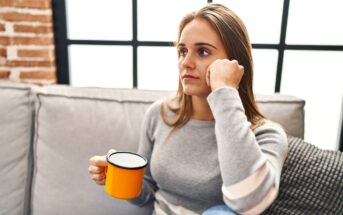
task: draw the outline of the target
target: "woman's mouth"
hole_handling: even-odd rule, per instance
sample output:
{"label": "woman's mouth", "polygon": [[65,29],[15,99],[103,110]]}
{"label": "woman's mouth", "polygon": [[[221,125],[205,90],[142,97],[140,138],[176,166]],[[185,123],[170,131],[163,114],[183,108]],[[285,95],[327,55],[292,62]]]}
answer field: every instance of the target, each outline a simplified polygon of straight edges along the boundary
{"label": "woman's mouth", "polygon": [[200,78],[190,75],[187,74],[182,76],[182,80],[191,80],[200,79]]}

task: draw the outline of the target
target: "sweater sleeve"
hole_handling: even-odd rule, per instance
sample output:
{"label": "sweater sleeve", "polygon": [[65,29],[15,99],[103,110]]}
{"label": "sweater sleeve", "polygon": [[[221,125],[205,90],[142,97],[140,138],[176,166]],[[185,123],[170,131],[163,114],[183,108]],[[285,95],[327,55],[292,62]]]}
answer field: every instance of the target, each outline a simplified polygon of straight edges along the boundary
{"label": "sweater sleeve", "polygon": [[250,127],[251,123],[247,120],[244,109],[237,90],[229,87],[214,90],[207,98],[215,119],[215,132],[217,140],[219,164],[223,181],[222,190],[224,200],[227,205],[241,214],[258,214],[265,210],[274,200],[277,195],[282,167],[288,151],[287,140],[287,136],[281,127],[273,123],[266,123],[253,131]]}
{"label": "sweater sleeve", "polygon": [[151,174],[150,168],[150,164],[151,156],[153,148],[154,140],[152,133],[153,133],[154,121],[154,117],[156,117],[156,108],[157,110],[159,105],[157,101],[149,107],[144,116],[144,117],[141,129],[138,153],[147,159],[149,163],[145,169],[144,174],[144,178],[142,190],[141,194],[136,198],[128,201],[139,206],[144,206],[149,202],[155,199],[155,191],[157,190],[157,186]]}

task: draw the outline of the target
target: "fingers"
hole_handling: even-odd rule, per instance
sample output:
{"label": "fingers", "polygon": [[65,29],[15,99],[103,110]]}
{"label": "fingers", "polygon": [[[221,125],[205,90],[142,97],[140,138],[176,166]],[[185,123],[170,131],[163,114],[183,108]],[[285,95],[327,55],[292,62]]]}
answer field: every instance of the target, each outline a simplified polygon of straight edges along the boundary
{"label": "fingers", "polygon": [[106,176],[105,175],[105,169],[104,167],[98,168],[100,167],[90,166],[88,172],[89,170],[90,177],[96,184],[100,185],[104,185],[105,183]]}
{"label": "fingers", "polygon": [[[244,66],[240,65],[238,65],[239,69],[239,70],[241,73],[241,79],[244,74]],[[239,82],[236,88],[238,90],[239,90],[240,82]]]}
{"label": "fingers", "polygon": [[104,167],[94,166],[95,165],[90,165],[88,169],[89,173],[92,174],[99,174],[104,172]]}
{"label": "fingers", "polygon": [[105,169],[107,165],[106,155],[102,156],[94,156],[90,158],[89,162],[90,164],[88,170],[90,177],[96,184],[100,185],[104,185],[105,183]]}
{"label": "fingers", "polygon": [[105,182],[106,178],[104,174],[93,174],[92,173],[91,178],[96,184],[101,185],[105,185]]}
{"label": "fingers", "polygon": [[89,161],[90,165],[103,167],[107,166],[107,163],[106,156],[95,156],[91,157]]}
{"label": "fingers", "polygon": [[98,185],[105,185],[105,181],[107,180],[104,179],[100,181],[96,181],[94,182]]}
{"label": "fingers", "polygon": [[95,182],[103,180],[106,178],[105,173],[104,171],[101,171],[97,173],[90,173],[90,175],[91,179],[95,181]]}
{"label": "fingers", "polygon": [[100,185],[104,185],[105,183],[106,176],[105,174],[106,168],[108,164],[107,161],[107,157],[111,154],[117,151],[113,149],[110,149],[107,154],[108,155],[98,156],[94,156],[89,159],[89,165],[88,170],[90,177],[96,184]]}
{"label": "fingers", "polygon": [[244,74],[244,66],[240,65],[238,65],[240,72],[241,70]]}
{"label": "fingers", "polygon": [[[233,60],[228,60],[228,61],[232,63],[240,68],[245,68],[235,59],[231,59]],[[227,60],[226,58],[225,60],[222,61],[227,61]]]}

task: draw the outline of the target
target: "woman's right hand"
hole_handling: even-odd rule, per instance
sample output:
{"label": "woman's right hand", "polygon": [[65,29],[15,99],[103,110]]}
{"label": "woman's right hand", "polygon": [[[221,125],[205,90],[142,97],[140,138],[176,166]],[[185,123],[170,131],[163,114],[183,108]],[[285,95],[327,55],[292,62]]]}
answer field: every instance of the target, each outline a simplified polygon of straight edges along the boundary
{"label": "woman's right hand", "polygon": [[106,157],[111,153],[115,152],[115,150],[114,149],[110,149],[107,154],[108,155],[98,156],[94,156],[90,158],[89,162],[89,166],[88,170],[90,175],[90,177],[96,184],[101,185],[105,185],[105,178],[106,178],[105,174],[105,170],[107,166],[107,161]]}
{"label": "woman's right hand", "polygon": [[244,67],[236,60],[222,59],[218,59],[213,62],[210,65],[207,70],[206,77],[206,81],[208,86],[210,86],[212,91],[213,91],[218,88],[223,87],[232,87],[238,89],[239,87],[240,82],[244,74]]}

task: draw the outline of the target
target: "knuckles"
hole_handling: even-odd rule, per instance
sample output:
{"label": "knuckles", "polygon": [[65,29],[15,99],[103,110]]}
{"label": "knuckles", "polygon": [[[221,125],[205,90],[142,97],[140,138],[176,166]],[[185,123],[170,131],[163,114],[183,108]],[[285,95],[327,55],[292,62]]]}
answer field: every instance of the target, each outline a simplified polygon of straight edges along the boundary
{"label": "knuckles", "polygon": [[213,63],[212,61],[211,68],[216,67],[222,65],[226,67],[229,66],[231,66],[241,69],[243,68],[243,66],[239,64],[239,62],[235,59],[231,60],[227,59],[216,59]]}

